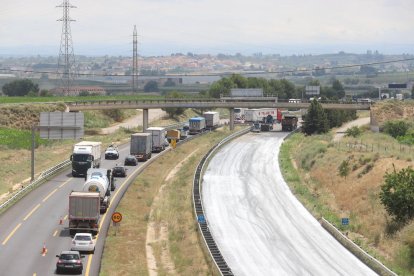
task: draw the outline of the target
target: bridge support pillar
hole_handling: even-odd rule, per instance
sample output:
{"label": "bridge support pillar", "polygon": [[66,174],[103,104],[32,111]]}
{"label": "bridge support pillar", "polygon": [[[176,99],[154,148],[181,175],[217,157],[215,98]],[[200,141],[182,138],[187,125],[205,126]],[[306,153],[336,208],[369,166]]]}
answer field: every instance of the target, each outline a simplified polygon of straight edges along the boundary
{"label": "bridge support pillar", "polygon": [[148,126],[148,116],[149,118],[148,114],[149,110],[147,109],[143,109],[143,132],[145,132],[147,130]]}
{"label": "bridge support pillar", "polygon": [[230,108],[229,111],[230,109],[230,118],[229,123],[231,132],[233,129],[234,131],[234,108]]}

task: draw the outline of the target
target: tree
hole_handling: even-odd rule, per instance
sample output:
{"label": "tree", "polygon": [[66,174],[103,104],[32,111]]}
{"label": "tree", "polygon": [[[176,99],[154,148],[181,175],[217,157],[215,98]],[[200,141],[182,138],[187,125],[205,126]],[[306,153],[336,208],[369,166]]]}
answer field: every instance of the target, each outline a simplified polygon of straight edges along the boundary
{"label": "tree", "polygon": [[316,134],[325,133],[329,130],[329,122],[327,116],[327,115],[322,107],[322,105],[315,99],[314,99],[308,109],[307,114],[304,119],[303,131],[308,135]]}
{"label": "tree", "polygon": [[164,87],[172,87],[176,85],[174,81],[170,78],[168,78],[166,82],[165,80]]}
{"label": "tree", "polygon": [[414,85],[411,90],[411,98],[414,99]]}
{"label": "tree", "polygon": [[[163,111],[167,112],[168,116],[172,118],[175,116],[177,116],[183,114],[185,110],[185,108],[177,108],[171,107],[173,108],[162,108]],[[168,98],[184,98],[184,95],[176,91],[174,91],[169,93],[165,96]]]}
{"label": "tree", "polygon": [[38,84],[33,83],[31,80],[27,79],[22,79],[24,80],[16,80],[12,82],[8,83],[5,84],[2,89],[3,94],[7,95],[8,96],[25,96],[29,94],[29,92],[32,92],[37,95],[39,91],[39,89]]}
{"label": "tree", "polygon": [[332,88],[335,93],[335,96],[340,99],[341,97],[342,99],[345,95],[345,91],[344,88],[342,84],[339,80],[335,79],[332,84]]}
{"label": "tree", "polygon": [[391,173],[386,173],[384,177],[386,182],[381,186],[380,198],[381,202],[384,206],[389,215],[393,216],[396,221],[402,223],[406,223],[414,217],[414,170],[410,167],[405,168],[398,172],[396,171],[394,166],[394,171]]}
{"label": "tree", "polygon": [[157,92],[159,91],[158,84],[156,81],[152,80],[148,82],[147,82],[144,87],[144,92]]}
{"label": "tree", "polygon": [[390,135],[395,138],[406,135],[407,132],[409,128],[409,124],[404,121],[389,121],[384,124],[384,129],[383,127],[384,132]]}
{"label": "tree", "polygon": [[339,174],[340,176],[345,178],[345,180],[348,175],[350,170],[349,164],[349,161],[347,160],[343,160],[338,169],[339,170]]}

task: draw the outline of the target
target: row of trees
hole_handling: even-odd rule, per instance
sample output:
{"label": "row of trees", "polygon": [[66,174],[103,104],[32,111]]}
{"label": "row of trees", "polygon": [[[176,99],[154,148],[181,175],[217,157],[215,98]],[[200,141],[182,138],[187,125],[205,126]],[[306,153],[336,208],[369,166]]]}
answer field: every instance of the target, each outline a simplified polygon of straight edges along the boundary
{"label": "row of trees", "polygon": [[[247,77],[247,78],[237,74],[234,74],[229,77],[223,78],[213,83],[208,91],[208,96],[219,99],[220,95],[229,96],[231,88],[262,88],[265,95],[272,96],[276,96],[280,99],[302,98],[305,94],[305,87],[301,86],[297,87],[291,82],[285,79],[278,80],[274,79],[268,80],[263,78]],[[331,86],[321,87],[320,96],[325,99],[337,100],[343,98],[345,95],[345,90],[341,82],[334,78]],[[312,80],[307,84],[316,86],[320,86],[320,82],[317,80]]]}
{"label": "row of trees", "polygon": [[355,110],[324,110],[321,104],[315,99],[314,99],[308,109],[307,113],[304,117],[303,132],[308,135],[316,134],[320,134],[328,132],[332,128],[341,126],[345,122],[356,119],[357,117]]}
{"label": "row of trees", "polygon": [[21,80],[16,80],[9,83],[7,83],[2,87],[2,91],[4,95],[11,96],[23,96],[32,95],[37,96],[39,93],[39,89],[38,84],[32,83],[34,82],[28,79],[23,79]]}

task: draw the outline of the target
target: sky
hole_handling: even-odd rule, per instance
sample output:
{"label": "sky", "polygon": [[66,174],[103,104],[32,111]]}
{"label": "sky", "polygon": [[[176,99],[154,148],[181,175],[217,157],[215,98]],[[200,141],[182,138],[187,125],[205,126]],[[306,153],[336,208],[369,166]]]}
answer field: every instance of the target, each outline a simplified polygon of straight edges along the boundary
{"label": "sky", "polygon": [[[368,50],[377,50],[385,54],[414,53],[413,0],[257,0],[253,1],[241,0],[123,0],[116,1],[103,0],[73,0],[69,2],[77,8],[70,9],[70,17],[77,21],[71,22],[71,31],[75,55],[115,55],[132,56],[133,27],[137,26],[139,43],[138,50],[141,56],[168,55],[176,53],[216,54],[220,53],[229,54],[241,53],[247,55],[255,53],[290,55],[333,53],[344,51],[350,53],[364,53]],[[56,21],[63,16],[62,8],[56,8],[64,0],[0,0],[0,55],[58,55],[61,40],[62,22]]]}

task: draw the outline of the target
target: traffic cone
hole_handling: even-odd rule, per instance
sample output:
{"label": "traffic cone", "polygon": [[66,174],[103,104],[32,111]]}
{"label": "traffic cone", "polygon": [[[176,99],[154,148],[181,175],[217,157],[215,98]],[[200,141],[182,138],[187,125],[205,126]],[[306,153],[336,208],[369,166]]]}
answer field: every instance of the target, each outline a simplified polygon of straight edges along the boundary
{"label": "traffic cone", "polygon": [[45,256],[47,252],[47,249],[45,243],[43,243],[42,252],[42,256]]}

